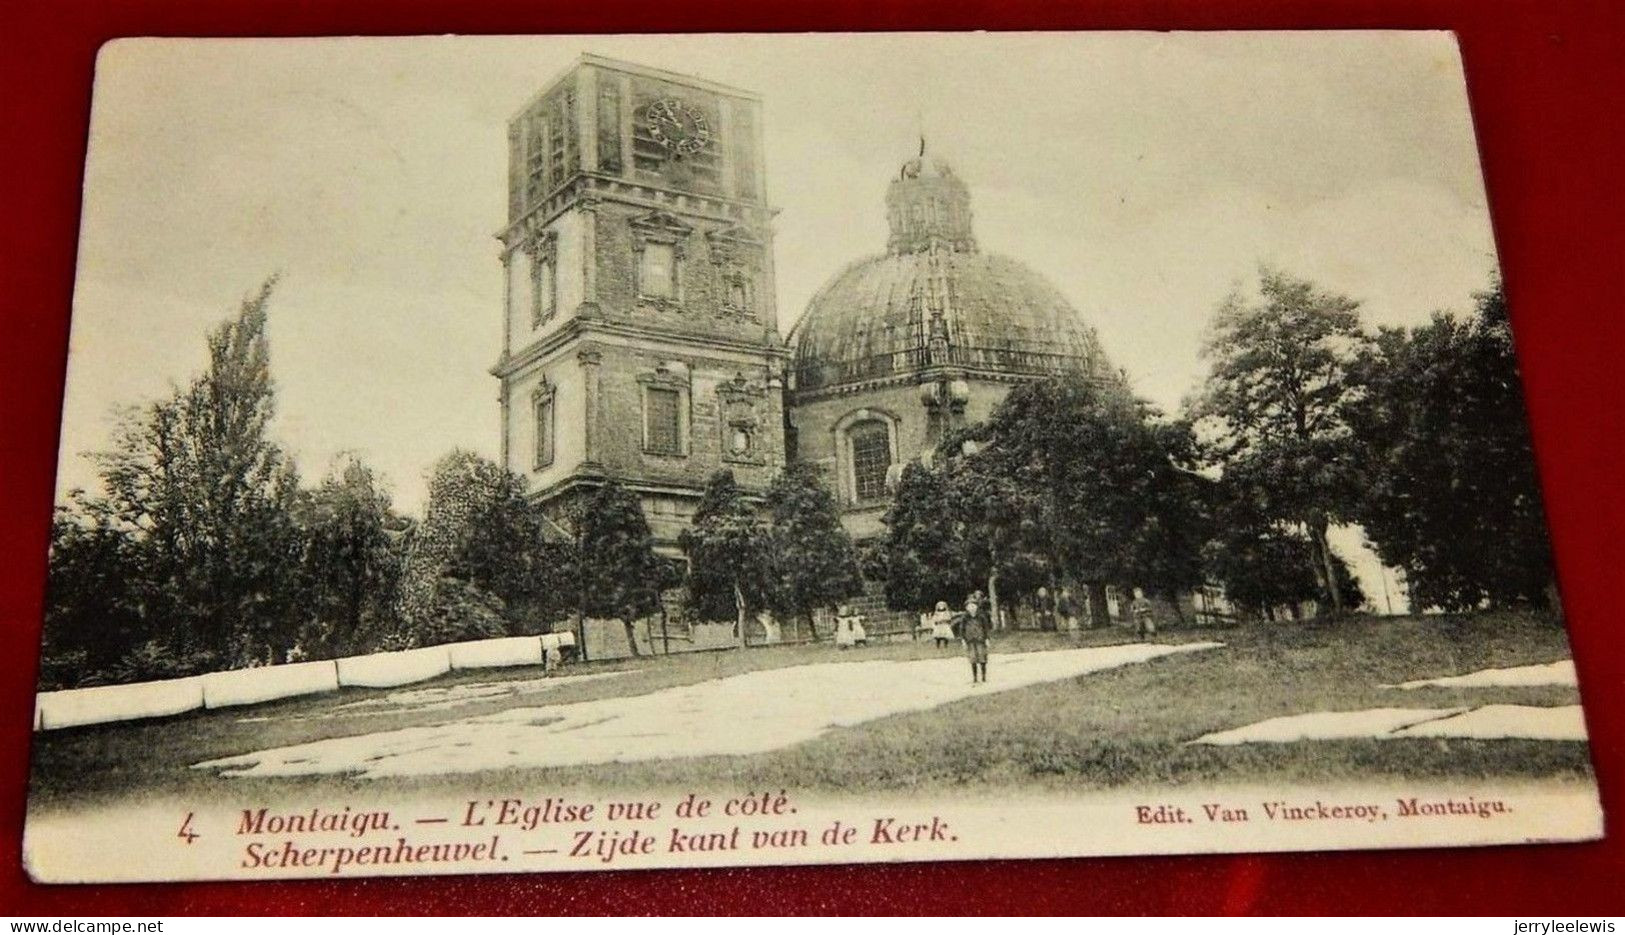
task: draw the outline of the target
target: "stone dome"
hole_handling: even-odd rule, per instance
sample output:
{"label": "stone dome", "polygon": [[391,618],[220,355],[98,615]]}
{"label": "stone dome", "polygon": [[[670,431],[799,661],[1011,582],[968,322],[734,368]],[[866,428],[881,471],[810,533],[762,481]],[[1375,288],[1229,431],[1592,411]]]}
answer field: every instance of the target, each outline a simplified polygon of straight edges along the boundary
{"label": "stone dome", "polygon": [[1039,274],[1014,259],[980,252],[972,235],[969,191],[944,162],[926,160],[923,154],[905,164],[886,195],[891,231],[887,252],[852,262],[817,293],[791,332],[795,389],[802,392],[909,375],[939,367],[992,378],[1027,377],[1074,371],[1106,377],[1111,371],[1094,333],[1059,292]]}

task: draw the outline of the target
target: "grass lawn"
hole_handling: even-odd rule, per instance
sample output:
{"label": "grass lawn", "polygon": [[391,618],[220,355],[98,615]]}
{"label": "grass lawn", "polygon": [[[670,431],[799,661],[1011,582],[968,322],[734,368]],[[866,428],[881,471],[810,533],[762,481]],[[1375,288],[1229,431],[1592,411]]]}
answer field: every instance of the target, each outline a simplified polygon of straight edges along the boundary
{"label": "grass lawn", "polygon": [[[545,693],[487,699],[452,708],[371,716],[326,717],[336,706],[390,693],[355,689],[258,706],[189,714],[163,720],[50,731],[35,735],[31,807],[45,808],[166,794],[271,799],[384,788],[493,793],[699,788],[866,792],[922,790],[1095,789],[1115,786],[1443,778],[1588,778],[1590,757],[1583,743],[1506,740],[1349,740],[1213,747],[1183,745],[1199,735],[1292,713],[1377,707],[1440,707],[1484,703],[1574,704],[1573,688],[1393,690],[1379,684],[1563,659],[1570,654],[1563,628],[1548,620],[1514,613],[1450,617],[1372,618],[1165,632],[1159,641],[1215,640],[1226,646],[1019,689],[983,694],[926,711],[884,717],[769,753],[387,780],[228,778],[189,768],[194,762],[272,747],[450,721],[518,706],[539,706],[637,694],[760,669],[871,658],[911,659],[938,655],[929,641],[838,651],[826,643],[583,664],[574,673],[626,670],[625,675],[565,685]],[[1125,630],[1078,634],[1013,633],[995,639],[995,654],[1133,641]],[[538,678],[538,669],[461,671],[408,689]],[[997,688],[997,658],[990,677]]]}

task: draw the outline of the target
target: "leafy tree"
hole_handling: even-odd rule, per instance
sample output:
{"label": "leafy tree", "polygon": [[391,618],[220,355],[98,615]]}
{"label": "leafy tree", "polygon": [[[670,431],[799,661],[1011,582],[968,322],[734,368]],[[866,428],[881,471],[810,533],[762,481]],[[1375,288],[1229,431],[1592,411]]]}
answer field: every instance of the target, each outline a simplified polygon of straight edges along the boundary
{"label": "leafy tree", "polygon": [[282,658],[294,643],[304,603],[298,564],[303,544],[291,512],[299,492],[295,467],[266,431],[275,407],[265,326],[274,281],[267,281],[256,294],[244,301],[237,315],[208,334],[209,365],[204,373],[168,399],[126,413],[114,449],[98,456],[105,493],[92,507],[102,520],[132,537],[144,552],[142,566],[151,577],[146,614],[157,625],[153,635],[174,652],[209,654],[229,666]]}
{"label": "leafy tree", "polygon": [[813,465],[801,462],[789,464],[772,482],[765,497],[770,519],[770,542],[773,573],[769,603],[775,614],[802,620],[815,641],[818,636],[812,622],[813,611],[860,592],[863,585],[856,550],[840,520],[834,499]]}
{"label": "leafy tree", "polygon": [[1193,444],[1188,424],[1182,423],[1152,425],[1157,445],[1168,459],[1166,466],[1159,462],[1150,463],[1152,473],[1147,477],[1145,519],[1134,528],[1128,546],[1130,582],[1138,583],[1147,593],[1165,597],[1179,613],[1178,594],[1200,587],[1205,579],[1202,551],[1211,534],[1212,524],[1208,505],[1210,481],[1188,468]]}
{"label": "leafy tree", "polygon": [[446,568],[449,574],[477,584],[503,602],[506,633],[512,635],[529,635],[548,631],[552,622],[567,616],[573,606],[568,599],[569,581],[575,575],[573,550],[540,506],[527,496],[522,477],[500,468],[500,481],[488,490],[488,496],[476,505],[471,522],[471,534],[463,540]]}
{"label": "leafy tree", "polygon": [[1330,523],[1352,516],[1359,489],[1355,449],[1347,417],[1350,404],[1361,395],[1353,366],[1368,340],[1360,325],[1357,301],[1318,289],[1313,283],[1268,269],[1261,271],[1257,303],[1233,293],[1219,309],[1203,355],[1212,362],[1210,374],[1192,413],[1216,434],[1209,453],[1228,482],[1249,488],[1267,519],[1300,525],[1311,542],[1315,575],[1329,593],[1331,607],[1338,612],[1346,606],[1327,535]]}
{"label": "leafy tree", "polygon": [[[1237,607],[1263,618],[1275,619],[1276,608],[1285,607],[1296,618],[1301,602],[1313,600],[1329,607],[1329,594],[1313,571],[1317,561],[1311,541],[1296,525],[1270,521],[1252,501],[1250,491],[1220,482],[1209,498],[1215,512],[1212,539],[1204,546],[1203,565],[1208,574],[1224,586],[1227,598]],[[1346,606],[1359,606],[1365,597],[1347,564],[1335,553],[1332,561]]]}
{"label": "leafy tree", "polygon": [[1192,444],[1186,425],[1160,422],[1152,409],[1132,397],[1124,386],[1070,376],[1023,385],[1013,390],[981,429],[975,452],[963,458],[957,474],[979,490],[980,506],[970,514],[1000,552],[1043,570],[1046,581],[1028,579],[1028,589],[1045,582],[1053,593],[1063,576],[1096,583],[1120,582],[1171,595],[1200,583],[1199,550],[1203,527],[1196,501],[1197,481],[1179,465],[1190,460]]}
{"label": "leafy tree", "polygon": [[578,646],[585,650],[585,634],[581,630],[586,616],[621,620],[633,656],[639,654],[634,623],[659,611],[662,592],[681,581],[673,565],[654,552],[652,535],[638,495],[612,480],[599,486],[568,510],[561,523],[567,535],[566,548],[560,551],[558,590],[575,609]]}
{"label": "leafy tree", "polygon": [[975,574],[967,568],[964,525],[945,508],[949,501],[949,475],[939,468],[912,462],[905,465],[883,520],[888,534],[872,546],[864,556],[864,576],[883,582],[888,606],[895,610],[926,610],[944,598],[956,603],[978,586]]}
{"label": "leafy tree", "polygon": [[[433,592],[433,599],[413,621],[412,639],[403,645],[407,647],[433,645],[470,640],[493,639],[509,635],[508,605],[491,592],[464,578],[446,574],[437,582]],[[398,645],[386,640],[384,645]]]}
{"label": "leafy tree", "polygon": [[990,600],[1034,593],[1042,585],[1054,593],[1066,578],[1091,582],[1098,613],[1105,582],[1131,582],[1168,594],[1200,582],[1198,549],[1204,530],[1196,500],[1197,480],[1177,464],[1190,459],[1191,443],[1187,426],[1163,423],[1120,385],[1071,376],[1022,385],[1012,390],[987,422],[947,438],[934,457],[936,467],[908,466],[886,518],[889,536],[876,564],[886,574],[888,601],[895,606],[923,609],[945,594],[957,595],[985,584]]}
{"label": "leafy tree", "polygon": [[[523,479],[492,462],[466,451],[454,451],[440,460],[433,469],[423,521],[415,531],[406,558],[401,587],[400,610],[403,623],[421,644],[537,631],[536,615],[549,579],[548,567],[555,559],[543,538],[544,517],[525,495]],[[480,608],[480,612],[459,616],[447,607]]]}
{"label": "leafy tree", "polygon": [[51,528],[50,569],[43,623],[40,688],[50,690],[104,680],[127,652],[153,638],[153,626],[146,607],[154,583],[144,564],[145,557],[136,539],[109,524],[106,518],[82,507],[83,494],[76,494],[74,504],[56,507]]}
{"label": "leafy tree", "polygon": [[1047,571],[1056,567],[1059,556],[1054,550],[1055,493],[1042,480],[1046,463],[1032,460],[1016,446],[991,444],[1005,427],[997,420],[1011,411],[1002,404],[991,421],[966,433],[949,436],[939,450],[947,476],[947,500],[940,506],[959,527],[957,539],[961,545],[963,568],[984,589],[995,626],[1002,625],[1001,602],[1032,591],[1052,577]]}
{"label": "leafy tree", "polygon": [[1477,295],[1475,313],[1467,320],[1439,313],[1428,324],[1409,330],[1383,329],[1360,365],[1371,390],[1352,419],[1357,441],[1367,455],[1368,481],[1358,517],[1383,561],[1404,568],[1414,604],[1463,611],[1483,604],[1546,603],[1551,577],[1551,557],[1503,289],[1497,281],[1489,291]]}
{"label": "leafy tree", "polygon": [[689,561],[689,591],[694,611],[703,619],[734,619],[739,646],[745,646],[746,621],[751,611],[771,606],[771,535],[752,504],[738,487],[732,472],[724,469],[712,475],[698,505],[691,524],[680,536],[680,544]]}
{"label": "leafy tree", "polygon": [[393,610],[404,556],[398,545],[404,524],[391,510],[390,501],[371,469],[355,457],[345,458],[303,501],[300,520],[305,532],[304,575],[310,586],[310,622],[307,631],[307,651],[326,657],[368,650],[393,627]]}

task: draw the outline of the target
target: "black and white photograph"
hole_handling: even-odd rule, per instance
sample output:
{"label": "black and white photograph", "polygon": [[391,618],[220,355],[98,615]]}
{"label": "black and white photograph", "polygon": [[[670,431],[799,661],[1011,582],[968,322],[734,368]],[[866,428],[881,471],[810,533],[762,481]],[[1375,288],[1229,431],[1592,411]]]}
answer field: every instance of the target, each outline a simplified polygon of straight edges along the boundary
{"label": "black and white photograph", "polygon": [[956,33],[117,40],[97,58],[46,594],[23,859],[34,880],[51,883],[404,875],[1459,846],[1594,840],[1603,827],[1459,52],[1449,32]]}

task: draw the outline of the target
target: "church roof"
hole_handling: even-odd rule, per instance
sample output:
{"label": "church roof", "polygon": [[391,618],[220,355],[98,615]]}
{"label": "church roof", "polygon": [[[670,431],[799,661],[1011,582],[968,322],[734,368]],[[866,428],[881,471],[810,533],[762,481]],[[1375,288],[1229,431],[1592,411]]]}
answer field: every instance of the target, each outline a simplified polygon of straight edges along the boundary
{"label": "church roof", "polygon": [[1111,371],[1094,332],[1044,277],[1012,258],[980,252],[973,236],[968,190],[943,161],[926,160],[923,154],[905,164],[886,195],[891,229],[887,253],[863,258],[845,267],[816,294],[791,334],[796,390],[803,391],[880,379],[941,366],[992,374],[1033,375],[1075,371],[1104,375]]}

